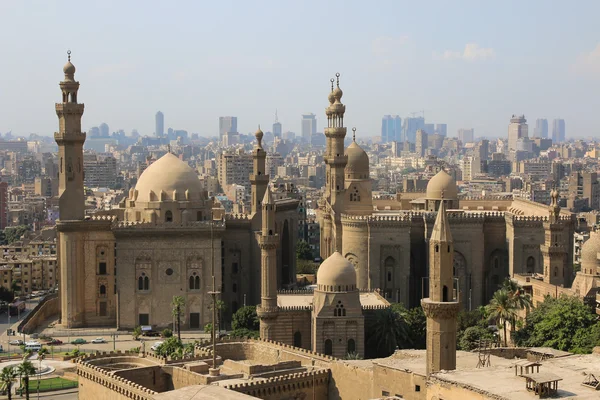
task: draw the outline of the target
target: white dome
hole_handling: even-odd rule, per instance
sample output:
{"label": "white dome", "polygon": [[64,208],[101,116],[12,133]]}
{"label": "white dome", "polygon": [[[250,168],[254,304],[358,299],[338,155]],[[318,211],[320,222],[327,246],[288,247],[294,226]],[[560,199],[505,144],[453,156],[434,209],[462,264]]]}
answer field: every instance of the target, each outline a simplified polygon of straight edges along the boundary
{"label": "white dome", "polygon": [[355,290],[357,280],[355,270],[352,264],[338,252],[336,251],[323,262],[320,266],[317,273],[317,283],[318,287],[325,291],[340,291]]}
{"label": "white dome", "polygon": [[348,158],[347,164],[345,168],[345,174],[352,174],[360,176],[360,179],[367,178],[369,177],[369,159],[367,154],[354,140],[347,148],[345,153]]}
{"label": "white dome", "polygon": [[597,255],[600,251],[600,233],[592,232],[589,239],[584,243],[581,249],[581,265],[582,269],[591,270],[591,273],[595,273],[598,266],[598,262]]}
{"label": "white dome", "polygon": [[[203,191],[199,178],[195,171],[187,164],[171,153],[168,153],[153,163],[143,172],[138,181],[135,188],[137,195],[136,202],[160,201],[161,197],[163,191],[165,200],[181,200],[185,199],[185,194],[187,190],[191,199],[199,200]],[[174,199],[174,191],[178,196]],[[154,197],[150,196],[153,191]]]}
{"label": "white dome", "polygon": [[441,170],[430,180],[427,186],[426,195],[427,199],[441,199],[442,197],[445,199],[458,199],[458,189],[455,181],[448,173],[443,170]]}

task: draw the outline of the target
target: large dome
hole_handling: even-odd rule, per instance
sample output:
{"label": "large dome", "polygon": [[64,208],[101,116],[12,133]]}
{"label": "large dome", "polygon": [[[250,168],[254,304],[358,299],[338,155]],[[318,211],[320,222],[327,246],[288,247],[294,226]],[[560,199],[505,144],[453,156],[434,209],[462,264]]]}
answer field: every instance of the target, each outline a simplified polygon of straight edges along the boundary
{"label": "large dome", "polygon": [[355,175],[354,179],[365,179],[369,177],[369,159],[367,154],[354,140],[348,147],[345,152],[348,158],[348,161],[345,170],[346,174],[351,174]]}
{"label": "large dome", "polygon": [[444,199],[457,199],[458,195],[458,189],[455,180],[447,173],[443,170],[441,170],[428,182],[426,194],[427,199],[442,199],[442,195]]}
{"label": "large dome", "polygon": [[592,232],[589,239],[583,244],[581,251],[581,263],[582,271],[585,269],[587,273],[595,273],[598,266],[598,262],[597,255],[600,251],[600,233]]}
{"label": "large dome", "polygon": [[356,273],[353,265],[338,252],[336,251],[323,262],[320,266],[317,273],[317,284],[319,289],[325,291],[341,291],[354,290],[356,287]]}
{"label": "large dome", "polygon": [[[187,197],[185,194],[188,190],[189,198],[200,199],[202,191],[201,183],[195,171],[187,164],[171,153],[168,153],[153,163],[143,172],[138,181],[135,188],[137,195],[136,201],[140,202],[157,201],[161,199],[161,192],[164,192],[164,199],[169,200],[183,200]],[[176,198],[174,198],[174,192],[176,192]]]}

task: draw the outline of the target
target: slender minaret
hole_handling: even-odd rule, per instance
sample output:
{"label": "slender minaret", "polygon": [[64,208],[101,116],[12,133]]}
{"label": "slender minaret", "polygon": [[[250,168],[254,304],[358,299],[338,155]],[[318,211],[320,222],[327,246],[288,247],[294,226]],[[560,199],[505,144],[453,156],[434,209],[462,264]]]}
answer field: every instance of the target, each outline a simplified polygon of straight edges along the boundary
{"label": "slender minaret", "polygon": [[326,166],[326,198],[329,206],[334,213],[334,217],[332,223],[333,238],[332,243],[334,248],[329,250],[326,257],[334,252],[342,250],[342,236],[341,215],[343,211],[343,204],[345,189],[344,172],[347,162],[347,157],[344,153],[344,141],[346,134],[346,129],[343,122],[345,107],[341,102],[343,93],[339,86],[339,80],[340,74],[336,73],[337,80],[335,89],[333,86],[334,80],[331,80],[332,86],[332,90],[328,97],[330,105],[326,110],[327,120],[327,128],[325,128],[326,144],[326,154],[324,158]]}
{"label": "slender minaret", "polygon": [[572,275],[572,270],[566,270],[567,251],[564,234],[565,228],[565,223],[560,218],[561,207],[558,203],[559,192],[554,188],[551,192],[551,203],[549,207],[549,216],[548,221],[544,222],[545,238],[544,245],[539,247],[542,253],[544,269],[544,281],[554,285],[564,285],[569,284],[568,277]]}
{"label": "slender minaret", "polygon": [[257,313],[260,320],[260,337],[269,340],[274,340],[274,328],[278,314],[277,297],[277,262],[276,249],[279,242],[278,236],[275,232],[275,206],[269,186],[267,186],[262,203],[262,229],[259,235],[258,240],[261,251],[261,303],[257,308]]}
{"label": "slender minaret", "polygon": [[266,173],[265,160],[266,162],[266,151],[263,149],[262,144],[263,133],[259,125],[259,127],[255,134],[257,141],[253,149],[253,172],[250,176],[250,180],[252,187],[252,195],[251,210],[252,214],[259,212],[261,208],[260,201],[263,197],[269,181],[269,177]]}
{"label": "slender minaret", "polygon": [[75,67],[70,60],[70,50],[68,56],[68,61],[63,68],[64,80],[59,83],[62,93],[62,102],[55,105],[56,110],[59,120],[59,131],[54,134],[59,150],[59,202],[60,220],[83,220],[85,215],[85,203],[83,161],[83,145],[87,135],[81,131],[81,120],[84,110],[84,104],[77,103],[77,94],[80,83],[74,80]]}
{"label": "slender minaret", "polygon": [[89,227],[85,220],[85,208],[83,158],[83,145],[87,135],[81,131],[81,118],[84,111],[84,104],[77,104],[77,95],[79,84],[74,78],[75,66],[71,63],[69,50],[68,61],[63,68],[64,79],[60,84],[62,95],[62,102],[55,105],[57,115],[59,119],[59,131],[54,134],[59,150],[59,220],[57,221],[58,245],[57,255],[60,273],[60,293],[61,325],[66,328],[73,328],[85,326],[85,308],[86,302],[85,281],[87,277],[85,271],[85,243],[84,236]]}
{"label": "slender minaret", "polygon": [[429,263],[430,267],[429,280],[429,298],[422,299],[421,303],[427,318],[427,336],[426,340],[427,354],[427,374],[443,370],[454,370],[456,366],[456,318],[459,310],[458,293],[454,294],[453,285],[453,241],[446,213],[445,204],[443,196],[429,242]]}

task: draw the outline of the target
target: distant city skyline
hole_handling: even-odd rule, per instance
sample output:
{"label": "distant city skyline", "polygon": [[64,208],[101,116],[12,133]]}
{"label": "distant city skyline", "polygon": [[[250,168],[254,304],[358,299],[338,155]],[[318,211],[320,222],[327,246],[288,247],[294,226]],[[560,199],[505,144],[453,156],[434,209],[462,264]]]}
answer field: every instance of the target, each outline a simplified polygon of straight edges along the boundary
{"label": "distant city skyline", "polygon": [[[81,86],[79,100],[87,105],[82,124],[86,129],[106,122],[113,131],[137,129],[142,135],[152,136],[155,129],[154,113],[162,111],[169,127],[212,137],[218,130],[218,116],[237,115],[240,133],[252,133],[257,125],[271,127],[275,107],[285,131],[301,132],[301,114],[313,113],[323,122],[330,78],[339,71],[349,113],[347,126],[356,126],[358,137],[379,135],[382,115],[400,115],[403,119],[416,110],[426,109],[427,121],[444,121],[453,137],[460,127],[473,127],[479,136],[506,137],[506,122],[515,111],[526,115],[531,119],[559,116],[569,123],[568,140],[576,136],[599,136],[594,119],[600,102],[600,40],[597,35],[595,17],[600,11],[599,2],[583,1],[577,5],[539,1],[490,3],[464,1],[459,4],[437,1],[427,4],[383,1],[375,5],[357,1],[337,2],[263,2],[260,7],[250,3],[183,3],[179,8],[160,3],[141,9],[138,2],[114,2],[88,3],[68,8],[55,1],[38,2],[34,8],[23,2],[1,2],[5,32],[20,32],[15,38],[0,37],[6,62],[0,65],[0,72],[8,78],[2,84],[0,131],[24,137],[32,133],[51,136],[57,128],[52,104],[59,100],[55,85],[62,77],[62,66],[66,61],[66,50],[70,48]],[[69,21],[65,34],[54,35],[57,20]],[[90,20],[111,21],[111,26],[98,35],[98,28]],[[248,30],[248,20],[263,20],[271,23]],[[228,29],[223,29],[218,15],[228,15]],[[178,22],[168,29],[154,29],[169,20]],[[314,29],[303,29],[301,21],[310,20]],[[397,25],[397,15],[411,16]],[[421,29],[423,20],[436,29]],[[507,29],[507,21],[520,29]],[[332,23],[332,18],[343,20],[344,24]],[[197,41],[202,37],[212,37],[207,41]]]}

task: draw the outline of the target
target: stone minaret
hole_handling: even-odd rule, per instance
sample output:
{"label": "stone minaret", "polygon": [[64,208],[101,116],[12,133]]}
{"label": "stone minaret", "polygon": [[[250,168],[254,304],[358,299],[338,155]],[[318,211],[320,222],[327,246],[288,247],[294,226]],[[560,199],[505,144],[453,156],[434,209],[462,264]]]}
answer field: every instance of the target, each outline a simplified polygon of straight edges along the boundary
{"label": "stone minaret", "polygon": [[263,131],[259,127],[255,134],[257,141],[253,149],[253,174],[250,175],[250,180],[252,187],[252,196],[251,211],[253,215],[261,210],[260,201],[264,196],[269,181],[269,177],[266,173],[266,169],[265,165],[266,159],[266,153],[262,146]]}
{"label": "stone minaret", "polygon": [[427,374],[443,370],[454,370],[456,366],[456,318],[459,310],[458,293],[454,294],[453,285],[453,241],[446,213],[445,204],[443,196],[429,242],[429,298],[422,299],[421,303],[427,318],[427,336],[426,340],[427,354]]}
{"label": "stone minaret", "polygon": [[59,131],[54,134],[59,150],[59,200],[60,220],[64,221],[77,220],[83,220],[85,215],[85,197],[83,180],[84,176],[83,167],[83,145],[87,135],[81,131],[81,120],[84,110],[84,104],[77,103],[77,94],[80,83],[74,80],[75,67],[70,60],[70,50],[68,60],[63,69],[64,73],[64,80],[59,83],[62,93],[62,102],[55,105],[56,110],[59,120]]}
{"label": "stone minaret", "polygon": [[84,236],[86,231],[85,212],[85,197],[83,180],[84,176],[83,167],[83,146],[86,136],[81,130],[81,118],[84,111],[84,105],[77,103],[77,95],[79,83],[74,80],[75,66],[71,63],[69,51],[69,58],[63,69],[65,77],[60,84],[62,95],[62,102],[55,105],[59,121],[59,131],[54,134],[59,150],[59,218],[57,222],[58,240],[58,258],[60,273],[60,289],[61,325],[66,328],[73,328],[85,326],[85,263]]}
{"label": "stone minaret", "polygon": [[341,102],[343,93],[339,86],[339,73],[336,73],[337,83],[335,89],[333,86],[333,79],[331,80],[332,84],[332,90],[328,98],[330,105],[326,110],[327,120],[327,128],[325,128],[326,144],[326,154],[324,158],[326,166],[326,191],[325,195],[329,206],[333,212],[332,231],[333,237],[331,241],[333,248],[328,250],[324,258],[328,257],[335,251],[341,251],[342,247],[342,236],[341,215],[343,211],[344,195],[345,191],[344,172],[347,162],[347,157],[344,153],[344,141],[346,134],[346,129],[343,122],[345,107]]}
{"label": "stone minaret", "polygon": [[269,340],[274,340],[274,328],[278,314],[277,297],[277,262],[276,249],[279,242],[278,236],[275,232],[275,206],[270,189],[267,185],[262,204],[262,229],[259,234],[258,241],[261,252],[261,303],[257,308],[257,313],[260,320],[260,337]]}
{"label": "stone minaret", "polygon": [[[571,270],[566,271],[567,249],[565,242],[565,223],[560,218],[560,207],[558,203],[558,191],[554,188],[551,192],[552,201],[549,207],[549,217],[548,221],[544,222],[545,237],[545,241],[544,245],[540,246],[543,258],[544,272],[544,281],[554,285],[564,285],[569,283],[565,277],[571,275]],[[567,229],[566,235],[569,234]]]}

